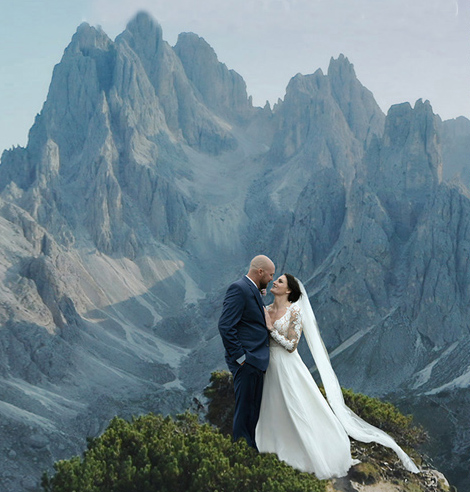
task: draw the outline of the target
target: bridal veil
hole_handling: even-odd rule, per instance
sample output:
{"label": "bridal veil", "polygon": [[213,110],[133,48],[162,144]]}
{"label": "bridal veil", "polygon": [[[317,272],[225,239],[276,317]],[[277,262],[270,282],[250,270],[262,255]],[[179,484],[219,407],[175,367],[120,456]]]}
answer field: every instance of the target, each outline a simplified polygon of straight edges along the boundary
{"label": "bridal veil", "polygon": [[306,290],[302,283],[297,279],[301,289],[302,295],[297,303],[302,311],[303,332],[321,378],[331,408],[349,436],[358,441],[367,443],[374,442],[390,448],[395,451],[406,469],[414,473],[419,473],[419,470],[410,458],[388,434],[368,423],[362,419],[346,406],[339,383],[330,361],[329,356],[320,334],[314,313],[310,304]]}

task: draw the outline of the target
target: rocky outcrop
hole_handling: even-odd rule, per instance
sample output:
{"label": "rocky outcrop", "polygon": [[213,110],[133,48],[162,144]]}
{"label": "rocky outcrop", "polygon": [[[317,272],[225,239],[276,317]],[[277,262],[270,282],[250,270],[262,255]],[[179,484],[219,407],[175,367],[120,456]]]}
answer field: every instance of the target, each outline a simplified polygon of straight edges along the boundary
{"label": "rocky outcrop", "polygon": [[[356,163],[361,160],[363,147],[375,135],[381,135],[383,130],[384,116],[370,92],[360,84],[355,75],[354,68],[343,55],[336,60],[331,60],[327,76],[319,69],[312,75],[305,76],[298,74],[289,82],[284,99],[277,109],[278,131],[270,151],[270,159],[286,160],[291,158],[301,150],[324,154],[323,161],[328,160],[330,164],[349,176]],[[352,155],[345,154],[344,149],[351,140],[355,141],[356,148],[347,149]]]}
{"label": "rocky outcrop", "polygon": [[203,151],[216,154],[235,147],[236,141],[229,131],[229,126],[216,119],[194,92],[193,88],[186,75],[180,60],[172,48],[163,40],[161,27],[145,14],[141,12],[128,25],[126,31],[115,40],[117,45],[125,44],[138,56],[146,75],[153,86],[165,113],[166,122],[170,130],[176,134],[180,131],[188,144]]}
{"label": "rocky outcrop", "polygon": [[443,168],[443,175],[444,179],[449,180],[458,181],[470,190],[470,173],[469,169],[470,151],[470,120],[462,116],[455,119],[443,121],[440,126],[440,130],[442,145],[442,150],[443,160],[445,164]]}
{"label": "rocky outcrop", "polygon": [[406,239],[414,228],[424,207],[434,196],[442,177],[442,166],[436,121],[429,102],[424,103],[418,101],[413,110],[408,103],[392,106],[386,120],[384,136],[379,146],[371,144],[366,159],[368,168],[366,178],[371,189],[375,190],[378,197],[395,225],[395,234],[402,239]]}
{"label": "rocky outcrop", "polygon": [[407,479],[402,481],[397,478],[388,480],[381,479],[377,480],[366,471],[364,472],[354,473],[354,479],[346,478],[333,479],[327,486],[327,492],[400,492],[408,490],[412,487],[415,491],[438,492],[450,492],[456,489],[451,489],[446,477],[439,471],[433,469],[429,469],[422,473],[420,479],[412,482]]}
{"label": "rocky outcrop", "polygon": [[[364,147],[368,141],[381,136],[385,118],[369,91],[362,86],[355,76],[354,68],[343,55],[336,60],[331,60],[327,76],[319,69],[312,75],[297,74],[289,83],[284,100],[273,109],[273,122],[275,129],[272,144],[263,159],[268,172],[258,181],[254,183],[247,201],[246,210],[254,227],[259,233],[256,238],[249,237],[249,251],[254,254],[261,249],[278,259],[280,268],[288,267],[297,272],[302,270],[312,272],[329,254],[339,236],[346,214],[347,199],[355,176],[363,167]],[[279,238],[274,242],[266,242],[264,238],[276,234]],[[269,210],[268,219],[260,210]],[[365,131],[366,120],[371,123]]]}
{"label": "rocky outcrop", "polygon": [[341,110],[350,128],[358,140],[368,144],[373,135],[381,135],[383,131],[384,119],[382,112],[379,108],[371,92],[362,85],[357,78],[353,66],[342,53],[337,59],[331,58],[328,70],[328,78],[330,82],[331,91],[334,98]]}
{"label": "rocky outcrop", "polygon": [[[451,484],[457,485],[457,490],[462,491],[468,490],[470,483],[468,472],[468,447],[470,432],[469,421],[470,423],[468,381],[468,374],[463,373],[457,377],[455,383],[451,381],[444,387],[435,390],[416,392],[400,399],[400,405],[407,411],[413,411],[417,418],[432,431],[429,442],[423,449],[428,456],[432,456],[433,462],[438,469],[445,469],[447,477]],[[449,360],[446,365],[440,362],[434,365],[449,375]],[[468,343],[462,343],[462,349],[468,351]],[[458,358],[463,354],[456,353]],[[421,376],[425,375],[424,371]]]}
{"label": "rocky outcrop", "polygon": [[248,117],[253,115],[254,110],[247,96],[246,85],[242,77],[233,70],[229,70],[225,64],[219,62],[213,48],[202,38],[193,33],[181,33],[175,46],[174,50],[182,62],[186,75],[198,91],[205,105],[213,112],[229,121],[246,121]]}

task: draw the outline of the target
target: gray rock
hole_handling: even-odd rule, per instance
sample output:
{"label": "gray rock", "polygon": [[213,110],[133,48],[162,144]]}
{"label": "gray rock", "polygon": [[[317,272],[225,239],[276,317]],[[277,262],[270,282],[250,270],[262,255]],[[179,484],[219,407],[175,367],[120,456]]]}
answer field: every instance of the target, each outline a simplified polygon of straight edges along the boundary
{"label": "gray rock", "polygon": [[25,444],[30,446],[34,449],[41,449],[47,446],[50,442],[48,438],[44,435],[36,434],[32,434],[34,435],[29,436]]}
{"label": "gray rock", "polygon": [[253,114],[251,102],[247,98],[246,85],[242,77],[234,71],[227,68],[225,64],[219,62],[216,54],[210,45],[202,38],[193,33],[181,33],[175,46],[174,50],[182,62],[187,77],[194,85],[201,96],[205,105],[215,113],[220,115],[230,121],[243,121]]}
{"label": "gray rock", "polygon": [[193,88],[186,75],[180,60],[171,47],[162,38],[162,28],[146,14],[140,13],[128,25],[126,31],[115,40],[118,45],[126,44],[140,59],[146,75],[153,86],[163,108],[167,125],[174,134],[181,132],[188,144],[206,152],[217,154],[225,150],[233,149],[236,145],[236,141],[225,126],[221,125],[195,94]]}
{"label": "gray rock", "polygon": [[461,183],[468,189],[470,189],[470,120],[462,116],[455,119],[443,121],[440,127],[440,132],[442,144],[443,174],[443,178],[447,180],[456,180]]}
{"label": "gray rock", "polygon": [[345,56],[341,54],[337,59],[331,59],[328,69],[328,76],[333,96],[341,109],[350,128],[358,139],[368,145],[373,135],[381,135],[383,132],[385,119],[383,114],[375,100],[371,92],[362,85],[357,78],[353,66]]}
{"label": "gray rock", "polygon": [[371,151],[366,159],[368,167],[367,174],[372,189],[376,190],[381,202],[396,225],[395,231],[399,237],[406,238],[414,228],[425,204],[432,198],[442,178],[442,163],[438,143],[437,122],[429,102],[424,103],[418,100],[413,111],[408,103],[392,106],[387,117],[383,139],[379,149],[375,145],[371,146]]}

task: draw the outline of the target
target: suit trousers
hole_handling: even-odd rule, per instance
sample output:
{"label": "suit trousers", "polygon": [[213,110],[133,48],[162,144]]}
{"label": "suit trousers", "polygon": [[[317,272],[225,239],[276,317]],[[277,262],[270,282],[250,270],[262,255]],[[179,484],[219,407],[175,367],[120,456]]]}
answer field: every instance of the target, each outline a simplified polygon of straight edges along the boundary
{"label": "suit trousers", "polygon": [[261,370],[245,362],[237,371],[234,376],[235,408],[233,424],[233,436],[234,442],[241,437],[245,438],[249,446],[257,449],[255,438],[255,430],[259,417],[263,388],[264,372]]}

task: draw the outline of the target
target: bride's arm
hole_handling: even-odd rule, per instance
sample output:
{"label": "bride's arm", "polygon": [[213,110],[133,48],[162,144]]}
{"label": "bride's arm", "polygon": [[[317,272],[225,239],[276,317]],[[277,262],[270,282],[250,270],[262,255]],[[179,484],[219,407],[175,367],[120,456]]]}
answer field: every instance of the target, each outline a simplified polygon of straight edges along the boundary
{"label": "bride's arm", "polygon": [[296,349],[299,342],[302,330],[302,323],[300,309],[296,306],[291,307],[291,314],[287,331],[287,335],[280,333],[274,326],[270,332],[272,338],[279,344],[289,352],[294,352]]}

